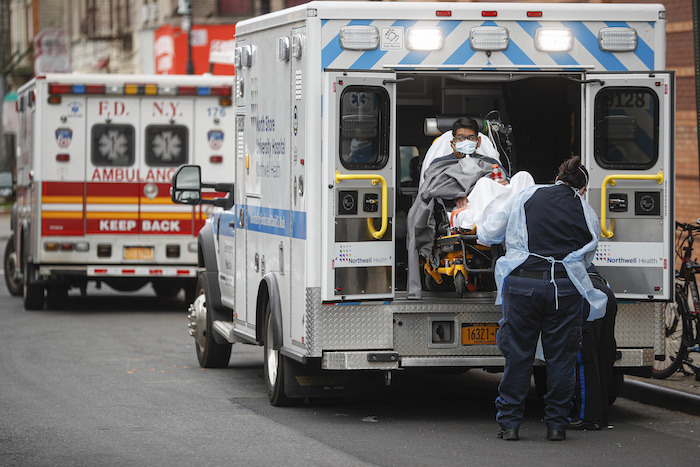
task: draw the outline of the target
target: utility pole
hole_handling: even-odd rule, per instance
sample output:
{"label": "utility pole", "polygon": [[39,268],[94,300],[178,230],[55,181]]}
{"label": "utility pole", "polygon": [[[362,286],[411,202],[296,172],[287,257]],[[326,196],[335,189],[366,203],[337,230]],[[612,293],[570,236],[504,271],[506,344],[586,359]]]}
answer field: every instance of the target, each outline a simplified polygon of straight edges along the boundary
{"label": "utility pole", "polygon": [[187,40],[188,58],[186,68],[186,73],[190,75],[194,74],[194,67],[192,57],[192,34],[191,30],[192,26],[191,1],[189,0],[179,0],[177,12],[183,16],[181,26],[182,30],[187,32]]}

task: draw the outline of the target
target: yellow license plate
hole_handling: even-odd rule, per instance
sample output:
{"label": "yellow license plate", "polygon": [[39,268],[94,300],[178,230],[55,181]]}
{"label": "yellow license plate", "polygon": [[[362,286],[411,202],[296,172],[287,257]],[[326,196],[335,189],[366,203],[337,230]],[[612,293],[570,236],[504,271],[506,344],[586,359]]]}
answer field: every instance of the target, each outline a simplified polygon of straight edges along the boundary
{"label": "yellow license plate", "polygon": [[124,251],[124,260],[153,260],[153,247],[126,247]]}
{"label": "yellow license plate", "polygon": [[464,323],[462,326],[462,345],[496,345],[496,334],[499,328],[498,324],[492,323]]}

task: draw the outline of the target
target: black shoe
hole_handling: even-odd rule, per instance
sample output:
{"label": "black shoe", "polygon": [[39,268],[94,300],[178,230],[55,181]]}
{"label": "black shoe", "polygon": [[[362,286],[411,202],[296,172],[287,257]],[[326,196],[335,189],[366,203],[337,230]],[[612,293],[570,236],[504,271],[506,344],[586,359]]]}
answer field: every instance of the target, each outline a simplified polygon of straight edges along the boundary
{"label": "black shoe", "polygon": [[547,440],[552,441],[562,441],[566,439],[566,431],[564,430],[548,430],[547,433]]}
{"label": "black shoe", "polygon": [[498,438],[503,439],[508,441],[515,440],[519,440],[518,429],[506,429],[500,428],[497,434]]}
{"label": "black shoe", "polygon": [[574,430],[594,430],[596,431],[601,430],[602,426],[600,422],[596,421],[584,420],[575,420],[577,421],[572,421],[569,425],[567,429]]}

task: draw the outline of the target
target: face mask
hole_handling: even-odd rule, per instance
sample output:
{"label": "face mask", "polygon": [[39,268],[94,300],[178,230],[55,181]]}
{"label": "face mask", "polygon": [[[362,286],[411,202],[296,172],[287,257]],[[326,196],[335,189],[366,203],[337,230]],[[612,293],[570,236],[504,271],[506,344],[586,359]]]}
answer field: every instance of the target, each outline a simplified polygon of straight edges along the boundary
{"label": "face mask", "polygon": [[459,152],[469,156],[475,152],[477,145],[477,141],[465,140],[455,143],[455,149]]}

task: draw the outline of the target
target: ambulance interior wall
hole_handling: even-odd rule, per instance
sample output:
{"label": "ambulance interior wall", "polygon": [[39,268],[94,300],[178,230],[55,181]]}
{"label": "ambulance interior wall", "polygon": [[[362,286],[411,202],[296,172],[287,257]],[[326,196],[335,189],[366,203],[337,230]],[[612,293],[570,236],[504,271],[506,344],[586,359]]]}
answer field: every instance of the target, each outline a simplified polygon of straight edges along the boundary
{"label": "ambulance interior wall", "polygon": [[[406,230],[405,226],[406,216],[417,193],[420,165],[435,136],[424,135],[424,122],[426,118],[442,115],[486,117],[491,111],[499,111],[501,123],[513,127],[509,139],[512,144],[511,161],[514,173],[523,170],[530,172],[537,183],[553,183],[559,164],[572,155],[580,155],[581,85],[575,81],[560,76],[530,77],[516,79],[484,81],[462,80],[459,76],[415,75],[414,81],[400,81],[397,85],[397,147],[396,254],[397,261],[396,276],[396,290],[405,290],[406,284],[407,253],[405,240]],[[501,160],[506,168],[509,164],[502,155]]]}

